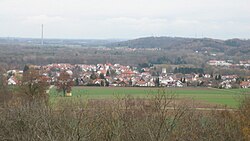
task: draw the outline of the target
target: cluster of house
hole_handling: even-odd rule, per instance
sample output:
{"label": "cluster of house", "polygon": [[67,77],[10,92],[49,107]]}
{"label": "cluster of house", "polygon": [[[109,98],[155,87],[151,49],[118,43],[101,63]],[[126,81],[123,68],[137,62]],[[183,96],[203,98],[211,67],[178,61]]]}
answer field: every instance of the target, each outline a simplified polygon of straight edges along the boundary
{"label": "cluster of house", "polygon": [[[130,86],[147,87],[163,86],[166,87],[176,87],[199,86],[207,87],[234,88],[232,87],[250,88],[250,77],[244,80],[239,81],[238,76],[236,75],[224,75],[226,76],[207,74],[181,74],[167,73],[163,68],[161,73],[154,73],[155,69],[151,68],[140,68],[140,70],[136,67],[120,65],[121,64],[99,64],[93,65],[79,64],[75,65],[67,64],[51,64],[43,66],[32,66],[41,71],[41,75],[47,78],[48,82],[53,85],[57,80],[59,76],[61,71],[66,71],[71,77],[71,78],[75,83],[75,85],[90,86],[103,86],[126,87]],[[22,70],[9,70],[7,73],[9,85],[18,85],[21,80],[23,72]]]}
{"label": "cluster of house", "polygon": [[226,60],[228,61],[224,60],[212,60],[208,61],[208,64],[212,66],[219,66],[223,67],[236,68],[250,68],[250,60],[243,61],[239,61],[239,63],[234,63],[234,61],[232,60]]}

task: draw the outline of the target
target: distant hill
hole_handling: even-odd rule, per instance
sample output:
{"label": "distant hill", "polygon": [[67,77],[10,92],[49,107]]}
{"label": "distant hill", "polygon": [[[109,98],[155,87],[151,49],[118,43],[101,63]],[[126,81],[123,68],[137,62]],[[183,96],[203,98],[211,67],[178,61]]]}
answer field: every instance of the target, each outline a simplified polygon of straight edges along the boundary
{"label": "distant hill", "polygon": [[[44,39],[44,44],[47,45],[55,45],[64,46],[71,45],[88,46],[104,46],[104,45],[116,42],[124,41],[123,40],[115,39],[109,39],[105,40],[97,39],[46,39],[48,38]],[[37,45],[41,44],[41,39],[39,38],[25,38],[7,37],[0,37],[0,44],[22,44]]]}
{"label": "distant hill", "polygon": [[152,48],[173,49],[187,49],[196,50],[201,51],[199,50],[204,50],[220,52],[229,51],[232,49],[236,49],[237,47],[237,50],[241,49],[243,50],[250,49],[250,40],[233,39],[227,40],[223,40],[207,38],[190,38],[170,37],[145,37],[147,38],[142,38],[131,40],[120,42],[112,43],[107,46],[112,47],[119,47],[140,48]]}

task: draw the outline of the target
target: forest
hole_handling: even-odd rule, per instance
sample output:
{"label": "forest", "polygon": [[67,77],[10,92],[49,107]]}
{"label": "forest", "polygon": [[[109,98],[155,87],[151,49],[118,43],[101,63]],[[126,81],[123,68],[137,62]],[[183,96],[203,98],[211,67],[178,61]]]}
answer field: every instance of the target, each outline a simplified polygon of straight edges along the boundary
{"label": "forest", "polygon": [[[249,40],[232,39],[230,40],[222,40],[203,38],[193,38],[148,37],[125,41],[113,40],[62,40],[49,39],[45,40],[45,43],[42,47],[39,43],[39,39],[12,39],[10,43],[7,39],[0,39],[0,60],[1,66],[10,69],[22,69],[26,64],[43,65],[54,63],[86,64],[110,63],[114,64],[116,63],[140,67],[140,64],[146,64],[159,65],[163,64],[172,65],[176,65],[181,67],[204,68],[206,72],[211,72],[211,67],[207,66],[207,62],[210,60],[231,60],[236,63],[242,60],[250,60],[250,49]],[[230,73],[231,70],[244,74],[248,73],[241,70],[229,69],[225,71]],[[214,71],[219,72],[226,68],[212,68]]]}

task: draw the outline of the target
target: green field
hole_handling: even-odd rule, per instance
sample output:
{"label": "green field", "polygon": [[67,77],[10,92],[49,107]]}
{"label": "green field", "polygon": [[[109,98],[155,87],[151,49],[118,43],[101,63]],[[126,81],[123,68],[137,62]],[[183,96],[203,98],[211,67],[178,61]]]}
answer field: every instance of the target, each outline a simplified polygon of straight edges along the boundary
{"label": "green field", "polygon": [[[225,89],[203,88],[149,88],[139,88],[135,87],[131,88],[125,87],[73,87],[72,93],[73,97],[78,97],[90,99],[110,99],[119,96],[131,95],[135,97],[139,97],[144,98],[152,96],[157,94],[159,90],[163,90],[164,89],[166,94],[174,94],[179,98],[190,98],[196,100],[203,101],[207,103],[212,103],[217,104],[226,105],[230,107],[237,107],[239,103],[241,97],[243,93],[250,93],[250,89],[228,89],[230,90]],[[62,93],[58,93],[55,88],[50,89],[50,94],[52,98],[62,95]]]}

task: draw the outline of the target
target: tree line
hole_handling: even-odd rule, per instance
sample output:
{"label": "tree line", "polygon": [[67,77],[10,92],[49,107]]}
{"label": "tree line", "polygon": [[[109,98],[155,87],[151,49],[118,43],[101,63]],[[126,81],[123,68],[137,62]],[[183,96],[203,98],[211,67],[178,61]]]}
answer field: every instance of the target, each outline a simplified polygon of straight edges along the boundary
{"label": "tree line", "polygon": [[203,74],[204,73],[204,69],[202,68],[195,68],[185,67],[181,68],[183,67],[179,68],[176,67],[174,70],[174,73],[191,74],[194,73],[199,74]]}

